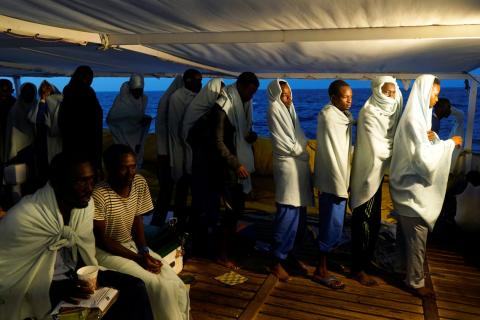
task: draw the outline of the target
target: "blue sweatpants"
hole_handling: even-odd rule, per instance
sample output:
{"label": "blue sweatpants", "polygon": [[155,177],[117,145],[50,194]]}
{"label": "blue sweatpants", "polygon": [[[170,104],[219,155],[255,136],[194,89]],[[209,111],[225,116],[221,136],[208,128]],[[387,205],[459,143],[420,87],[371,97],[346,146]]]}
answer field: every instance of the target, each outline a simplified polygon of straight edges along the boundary
{"label": "blue sweatpants", "polygon": [[320,252],[327,253],[336,248],[339,244],[341,239],[346,205],[346,199],[327,193],[321,193],[319,196],[319,231],[318,240]]}
{"label": "blue sweatpants", "polygon": [[281,260],[285,260],[290,252],[292,251],[296,244],[298,246],[303,238],[306,226],[306,207],[296,207],[277,203],[277,213],[274,219],[274,228],[272,250],[272,254],[277,258]]}

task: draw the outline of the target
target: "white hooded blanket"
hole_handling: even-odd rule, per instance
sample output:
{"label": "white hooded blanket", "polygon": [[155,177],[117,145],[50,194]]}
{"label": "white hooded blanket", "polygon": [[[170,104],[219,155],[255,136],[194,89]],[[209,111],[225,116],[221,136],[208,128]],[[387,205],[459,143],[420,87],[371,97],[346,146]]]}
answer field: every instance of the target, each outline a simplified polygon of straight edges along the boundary
{"label": "white hooded blanket", "polygon": [[431,231],[441,210],[445,194],[454,144],[452,140],[444,141],[437,139],[432,142],[428,140],[427,131],[431,129],[432,110],[429,106],[429,102],[434,79],[434,75],[422,75],[416,79],[403,114],[396,131],[390,170],[390,190],[395,210],[400,215],[412,217],[421,217],[429,226]]}
{"label": "white hooded blanket", "polygon": [[[60,131],[58,124],[58,115],[61,103],[63,99],[62,93],[53,85],[45,80],[41,83],[46,82],[53,88],[53,93],[47,96],[45,100],[47,107],[45,114],[45,124],[48,129],[47,140],[47,144],[48,162],[50,163],[54,156],[62,151],[62,139]],[[39,107],[39,101],[34,108],[32,108],[28,115],[29,120],[35,128],[36,125],[37,118]]]}
{"label": "white hooded blanket", "polygon": [[[251,145],[245,140],[252,128],[252,104],[251,100],[244,103],[241,98],[236,87],[236,82],[231,85],[225,87],[216,103],[224,110],[230,122],[235,128],[235,141],[236,155],[239,163],[245,167],[247,171],[251,174],[255,171],[253,150]],[[243,187],[243,192],[246,194],[252,191],[251,176],[249,175],[247,179],[239,180]]]}
{"label": "white hooded blanket", "polygon": [[137,99],[130,93],[130,82],[126,82],[122,84],[119,95],[115,99],[111,109],[109,110],[106,121],[112,134],[113,142],[119,144],[125,144],[131,147],[137,153],[137,162],[140,166],[143,161],[144,142],[147,136],[150,125],[150,122],[144,120],[149,118],[145,115],[145,111],[149,97],[143,95]]}
{"label": "white hooded blanket", "polygon": [[35,99],[30,103],[25,102],[21,94],[23,87],[28,84],[33,85],[30,83],[25,83],[20,88],[20,94],[16,102],[9,112],[6,125],[5,150],[5,160],[7,161],[13,159],[19,152],[33,143],[34,139],[34,127],[29,118],[29,114],[34,109],[37,104],[36,95],[37,97],[36,88],[35,86]]}
{"label": "white hooded blanket", "polygon": [[170,96],[178,89],[184,85],[182,76],[178,74],[164,93],[159,102],[157,109],[157,115],[155,124],[157,153],[159,155],[168,155],[169,151],[168,146],[168,109]]}
{"label": "white hooded blanket", "polygon": [[[401,92],[396,82],[395,78],[387,76],[381,76],[372,81],[372,95],[366,102],[360,111],[357,124],[356,146],[354,151],[352,172],[351,177],[351,184],[350,205],[352,209],[356,208],[371,199],[377,191],[380,185],[384,175],[389,166],[393,148],[393,142],[396,128],[402,111],[403,101]],[[395,98],[388,97],[382,93],[382,86],[386,83],[391,83],[395,84],[396,92]]]}
{"label": "white hooded blanket", "polygon": [[182,130],[182,136],[185,147],[185,169],[187,173],[192,174],[192,151],[190,146],[187,141],[188,136],[190,129],[194,126],[195,122],[208,112],[214,106],[219,94],[221,92],[223,80],[219,78],[215,78],[210,80],[202,89],[192,101],[189,106],[188,106],[184,116]]}
{"label": "white hooded blanket", "polygon": [[312,189],[310,183],[310,178],[309,155],[306,149],[307,145],[307,140],[296,114],[295,107],[293,101],[289,107],[286,107],[280,98],[282,92],[280,84],[280,80],[288,84],[285,80],[280,79],[276,79],[269,84],[267,92],[269,101],[268,118],[268,124],[272,140],[273,158],[273,175],[275,183],[275,201],[278,203],[298,207],[312,205]]}
{"label": "white hooded blanket", "polygon": [[350,169],[351,129],[353,122],[350,112],[343,112],[332,104],[328,103],[318,114],[317,138],[317,149],[315,153],[314,180],[314,185],[321,192],[329,193],[345,199],[348,198],[348,191],[350,176]]}
{"label": "white hooded blanket", "polygon": [[72,210],[69,225],[64,225],[63,218],[59,210],[53,189],[48,183],[34,194],[23,198],[17,205],[12,208],[0,222],[0,319],[24,319],[28,317],[44,318],[51,308],[49,297],[49,290],[53,275],[57,252],[61,247],[72,247],[73,259],[76,264],[79,252],[86,265],[98,265],[95,256],[95,242],[93,234],[93,199],[86,208]]}
{"label": "white hooded blanket", "polygon": [[184,116],[187,108],[198,93],[191,91],[184,87],[182,87],[175,91],[170,98],[168,110],[168,135],[169,139],[168,142],[170,161],[171,173],[173,181],[178,181],[186,172],[185,163],[186,165],[186,147],[182,136],[183,128],[182,130]]}

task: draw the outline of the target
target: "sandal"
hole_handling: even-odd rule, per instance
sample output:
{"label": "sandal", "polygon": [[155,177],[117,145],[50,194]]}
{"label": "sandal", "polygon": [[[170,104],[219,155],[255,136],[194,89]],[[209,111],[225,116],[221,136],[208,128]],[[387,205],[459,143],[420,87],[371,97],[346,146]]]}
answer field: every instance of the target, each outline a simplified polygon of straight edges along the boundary
{"label": "sandal", "polygon": [[345,288],[345,284],[336,278],[336,276],[332,275],[322,278],[318,275],[314,274],[312,278],[313,281],[317,283],[321,284],[331,289],[337,290]]}

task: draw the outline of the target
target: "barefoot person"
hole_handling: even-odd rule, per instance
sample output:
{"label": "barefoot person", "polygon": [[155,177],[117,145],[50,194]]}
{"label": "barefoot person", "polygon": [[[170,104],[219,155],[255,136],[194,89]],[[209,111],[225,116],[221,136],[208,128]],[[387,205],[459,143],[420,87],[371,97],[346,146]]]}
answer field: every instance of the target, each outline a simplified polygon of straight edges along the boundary
{"label": "barefoot person", "polygon": [[432,75],[422,75],[416,79],[411,92],[404,112],[399,123],[395,136],[390,173],[390,190],[395,210],[398,217],[397,238],[399,242],[401,253],[405,256],[406,268],[406,277],[405,282],[418,296],[434,296],[433,292],[425,287],[423,263],[425,256],[428,231],[432,229],[440,213],[446,189],[452,154],[455,146],[460,146],[462,142],[462,137],[455,136],[445,141],[440,140],[436,134],[431,131],[432,108],[437,101],[440,90],[440,81]]}
{"label": "barefoot person", "polygon": [[289,274],[285,268],[286,260],[290,260],[299,272],[306,274],[307,270],[304,265],[293,256],[294,246],[299,244],[303,237],[306,224],[306,207],[312,204],[313,197],[310,182],[309,154],[306,149],[307,145],[307,140],[302,129],[293,104],[291,89],[287,82],[283,80],[277,79],[270,83],[267,93],[270,105],[268,112],[268,124],[272,140],[273,156],[273,173],[275,184],[275,197],[277,212],[274,222],[274,230],[272,251],[274,258],[272,273],[282,281],[289,281]]}
{"label": "barefoot person", "polygon": [[356,145],[354,153],[351,182],[350,207],[352,208],[352,276],[362,284],[368,286],[377,284],[365,271],[370,265],[378,236],[381,220],[382,180],[387,169],[388,170],[393,149],[393,140],[402,109],[402,95],[395,79],[389,76],[376,77],[372,82],[372,94],[360,111],[357,124],[357,132]]}

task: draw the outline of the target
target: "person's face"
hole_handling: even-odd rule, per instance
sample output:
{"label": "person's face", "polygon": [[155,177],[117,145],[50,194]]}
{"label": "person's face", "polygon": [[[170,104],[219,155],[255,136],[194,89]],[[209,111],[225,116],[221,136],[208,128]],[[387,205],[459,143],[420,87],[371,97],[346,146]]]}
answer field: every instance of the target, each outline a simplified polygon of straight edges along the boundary
{"label": "person's face", "polygon": [[48,96],[52,94],[53,90],[52,86],[46,83],[43,83],[40,89],[40,95],[42,98],[46,98]]}
{"label": "person's face", "polygon": [[440,107],[438,106],[438,102],[434,107],[435,107],[435,113],[439,119],[446,118],[448,118],[451,113],[451,107],[449,104],[445,104]]}
{"label": "person's face", "polygon": [[32,103],[35,97],[35,87],[32,85],[26,85],[22,88],[21,93],[22,99],[27,103]]}
{"label": "person's face", "polygon": [[200,74],[196,74],[191,78],[187,79],[185,83],[185,87],[189,90],[196,93],[200,92],[200,91],[202,87],[202,75]]}
{"label": "person's face", "polygon": [[62,193],[64,200],[75,208],[83,208],[87,207],[89,202],[92,195],[95,182],[95,172],[90,163],[87,162],[80,164],[73,170],[72,177],[68,186],[65,187]]}
{"label": "person's face", "polygon": [[89,86],[92,84],[93,80],[93,76],[89,74],[85,74],[82,78],[82,82],[83,82]]}
{"label": "person's face", "polygon": [[395,84],[391,83],[384,83],[382,87],[381,86],[382,93],[386,96],[391,98],[395,98],[396,92],[396,88]]}
{"label": "person's face", "polygon": [[237,89],[243,103],[250,101],[252,99],[258,88],[258,87],[253,84],[238,84],[237,82]]}
{"label": "person's face", "polygon": [[136,99],[138,99],[143,96],[144,89],[142,88],[137,88],[135,89],[130,89],[130,92],[132,96]]}
{"label": "person's face", "polygon": [[281,87],[282,93],[281,91],[280,99],[282,102],[287,108],[291,106],[292,102],[292,96],[290,88],[286,85],[282,85]]}
{"label": "person's face", "polygon": [[352,102],[352,89],[348,86],[344,86],[340,87],[338,96],[333,94],[332,98],[332,102],[336,107],[342,111],[345,111],[350,109]]}
{"label": "person's face", "polygon": [[112,172],[110,174],[113,182],[120,187],[124,187],[131,186],[136,173],[136,160],[134,155],[130,154],[123,154],[121,158],[117,168]]}
{"label": "person's face", "polygon": [[7,84],[2,84],[0,88],[0,100],[4,100],[11,96],[14,90],[13,89],[11,86]]}
{"label": "person's face", "polygon": [[434,108],[433,107],[438,101],[440,90],[440,85],[434,83],[432,88],[430,97],[429,106],[430,108]]}

